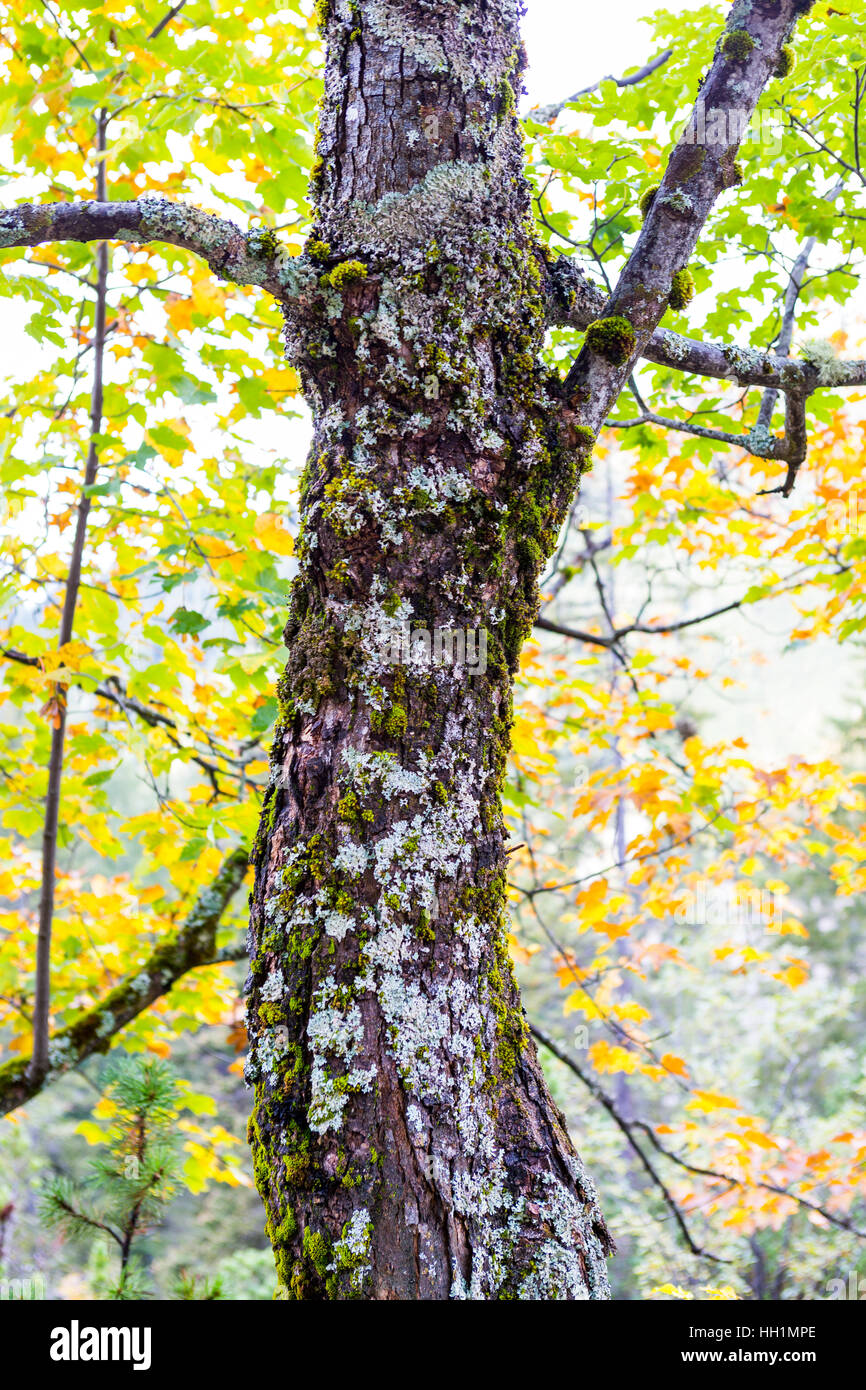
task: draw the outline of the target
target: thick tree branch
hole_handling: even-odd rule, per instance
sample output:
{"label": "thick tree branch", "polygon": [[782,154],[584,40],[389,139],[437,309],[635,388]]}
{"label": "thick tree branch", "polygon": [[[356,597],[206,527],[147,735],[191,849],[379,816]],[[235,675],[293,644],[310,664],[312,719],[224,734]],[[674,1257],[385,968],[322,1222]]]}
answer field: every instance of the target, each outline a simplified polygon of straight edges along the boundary
{"label": "thick tree branch", "polygon": [[282,300],[298,293],[306,275],[303,266],[277,243],[274,233],[264,228],[244,233],[229,220],[147,193],[134,201],[87,201],[64,203],[24,204],[0,213],[0,250],[65,241],[120,241],[139,245],[158,241],[184,248],[202,257],[218,277],[241,285],[260,285]]}
{"label": "thick tree branch", "polygon": [[[734,345],[703,342],[658,326],[643,346],[640,355],[647,360],[683,373],[730,381],[741,386],[755,386],[772,390],[795,389],[807,395],[822,387],[863,386],[866,382],[866,360],[839,360],[833,367],[833,381],[827,380],[827,371],[806,359],[790,359],[782,352],[770,353]],[[603,291],[587,279],[578,261],[562,255],[549,266],[549,287],[548,320],[551,326],[569,326],[582,330],[604,315],[607,298]]]}
{"label": "thick tree branch", "polygon": [[[744,12],[734,7],[687,127],[672,154],[660,186],[646,207],[644,225],[616,287],[588,328],[584,343],[568,374],[564,389],[567,412],[584,451],[592,443],[639,356],[652,356],[652,344],[659,339],[659,322],[669,303],[677,276],[683,273],[718,194],[739,181],[735,157],[763,89],[774,70],[798,15],[809,8],[812,0],[779,0],[771,6],[755,6]],[[757,385],[778,387],[786,392],[786,432],[782,442],[773,438],[767,427],[757,427],[742,439],[714,434],[709,437],[739,444],[760,456],[786,459],[789,471],[779,491],[788,496],[806,452],[805,399],[814,386],[852,384],[858,372],[843,364],[795,364],[781,357]],[[768,364],[766,355],[714,348],[708,353],[722,358],[710,375],[737,380]],[[670,334],[661,341],[667,358],[676,358],[678,348],[688,345],[680,358],[667,364],[689,371],[685,357],[697,355],[687,339],[677,345]],[[591,286],[583,285],[566,299],[569,318],[596,299]]]}
{"label": "thick tree branch", "polygon": [[243,882],[248,860],[247,850],[238,849],[227,858],[213,883],[200,893],[181,928],[174,937],[158,946],[140,968],[128,976],[97,1005],[83,1013],[71,1024],[50,1038],[48,1071],[42,1079],[32,1075],[29,1056],[15,1058],[0,1066],[0,1114],[9,1113],[39,1093],[43,1086],[96,1053],[108,1051],[113,1036],[170,989],[179,978],[195,968],[237,958],[234,952],[216,951],[215,944],[217,927],[224,910]]}
{"label": "thick tree branch", "polygon": [[[582,425],[596,433],[667,308],[675,275],[686,267],[718,194],[738,181],[735,160],[743,135],[761,94],[778,63],[783,46],[803,5],[803,0],[780,0],[772,6],[754,6],[743,16],[736,6],[717,46],[715,57],[701,89],[690,123],[674,149],[656,195],[648,206],[641,233],[604,311],[602,323],[614,320],[616,327],[589,334],[565,381],[565,395]],[[704,110],[728,116],[728,120],[705,121]]]}

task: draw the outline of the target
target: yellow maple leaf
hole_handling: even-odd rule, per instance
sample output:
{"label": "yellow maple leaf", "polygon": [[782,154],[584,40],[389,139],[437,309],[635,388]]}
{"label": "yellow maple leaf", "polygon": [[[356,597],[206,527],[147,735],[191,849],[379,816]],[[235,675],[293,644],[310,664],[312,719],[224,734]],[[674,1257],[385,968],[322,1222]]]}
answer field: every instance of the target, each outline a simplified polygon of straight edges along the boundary
{"label": "yellow maple leaf", "polygon": [[283,517],[276,513],[271,512],[263,514],[256,518],[255,527],[255,535],[262,549],[274,553],[285,555],[291,555],[294,550],[294,542],[291,534],[286,527]]}

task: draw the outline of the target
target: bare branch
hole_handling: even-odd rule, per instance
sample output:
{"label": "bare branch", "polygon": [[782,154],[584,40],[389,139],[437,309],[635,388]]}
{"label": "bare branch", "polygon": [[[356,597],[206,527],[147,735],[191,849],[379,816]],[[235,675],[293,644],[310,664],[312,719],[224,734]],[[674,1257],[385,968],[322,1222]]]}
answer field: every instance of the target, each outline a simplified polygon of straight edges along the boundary
{"label": "bare branch", "polygon": [[673,431],[688,433],[695,436],[741,448],[755,457],[773,460],[785,460],[788,464],[788,472],[784,483],[777,488],[760,491],[757,495],[766,495],[770,492],[778,492],[787,497],[792,491],[797,474],[807,455],[807,436],[804,393],[790,388],[785,391],[786,409],[786,429],[783,438],[775,436],[759,421],[748,434],[737,434],[699,425],[692,420],[681,420],[660,416],[645,408],[639,417],[624,420],[610,419],[604,423],[610,428],[629,429],[648,423]]}
{"label": "bare branch", "polygon": [[755,456],[774,460],[787,458],[787,444],[785,440],[778,439],[768,433],[737,434],[699,425],[690,420],[682,420],[661,416],[646,409],[640,416],[628,419],[608,419],[605,423],[607,428],[625,429],[634,428],[644,424],[653,424],[671,431],[687,433],[697,437],[742,448]]}
{"label": "bare branch", "polygon": [[[810,257],[816,243],[816,238],[811,237],[806,240],[792,268],[785,294],[782,323],[776,344],[779,355],[787,357],[790,353],[796,314],[796,309],[804,277]],[[773,388],[766,391],[762,399],[758,417],[758,427],[769,431],[778,393],[777,389]]]}
{"label": "bare branch", "polygon": [[[56,856],[66,732],[66,688],[58,685],[55,696],[42,837],[42,856],[33,1017],[31,1072],[34,1082],[41,1082],[47,1072],[50,1016],[50,963],[56,875]],[[58,634],[58,647],[62,648],[72,640],[91,501],[91,492],[97,477],[99,460],[97,441],[102,426],[104,353],[106,330],[106,301],[109,260],[107,243],[101,241],[96,252],[96,299],[94,311],[93,362],[88,447]],[[98,159],[96,185],[97,199],[105,200],[105,161],[107,116],[103,109],[98,115],[96,148]]]}
{"label": "bare branch", "polygon": [[188,0],[178,0],[178,2],[165,14],[148,35],[148,40],[154,40],[184,7]]}
{"label": "bare branch", "polygon": [[610,649],[615,644],[613,639],[564,626],[542,617],[536,617],[533,627],[546,631],[571,638],[584,643]]}
{"label": "bare branch", "polygon": [[[755,349],[692,339],[659,326],[641,349],[640,357],[679,372],[732,382],[742,386],[782,389],[800,389],[807,395],[824,386],[841,387],[866,385],[866,360],[840,360],[836,366],[836,379],[831,383],[821,380],[820,369],[808,360],[788,358],[784,353],[766,353]],[[548,322],[553,326],[569,326],[583,330],[605,313],[607,297],[601,289],[588,280],[578,262],[567,256],[559,256],[549,268],[548,285],[549,289]]]}
{"label": "bare branch", "polygon": [[[846,1219],[782,1186],[757,1180],[753,1182],[712,1169],[691,1164],[663,1146],[649,1125],[639,1120],[627,1121],[619,1112],[615,1104],[594,1080],[586,1074],[574,1058],[560,1045],[552,1040],[536,1024],[530,1024],[530,1030],[538,1041],[574,1073],[609,1112],[638,1156],[666,1197],[667,1203],[676,1213],[678,1209],[663,1183],[649,1164],[634,1136],[634,1130],[640,1130],[658,1153],[693,1175],[706,1177],[726,1183],[731,1188],[763,1190],[789,1199],[822,1217],[830,1223],[853,1234],[860,1239],[866,1239],[866,1233]],[[678,1222],[692,1251],[714,1260],[720,1258],[694,1247],[683,1222]]]}
{"label": "bare branch", "polygon": [[530,1023],[530,1031],[543,1046],[576,1074],[593,1096],[608,1112],[625,1137],[655,1186],[659,1189],[666,1205],[672,1214],[688,1248],[693,1255],[711,1260],[718,1263],[733,1263],[728,1259],[717,1256],[697,1245],[690,1232],[681,1209],[634,1135],[635,1126],[625,1119],[613,1101],[601,1087],[579,1067],[576,1061],[535,1024]]}
{"label": "bare branch", "polygon": [[543,123],[552,123],[565,107],[577,101],[583,96],[598,90],[604,81],[613,81],[620,88],[636,85],[642,82],[670,60],[674,50],[668,49],[654,58],[634,73],[620,77],[615,77],[610,74],[560,102],[546,106],[533,108],[529,114],[531,119]]}

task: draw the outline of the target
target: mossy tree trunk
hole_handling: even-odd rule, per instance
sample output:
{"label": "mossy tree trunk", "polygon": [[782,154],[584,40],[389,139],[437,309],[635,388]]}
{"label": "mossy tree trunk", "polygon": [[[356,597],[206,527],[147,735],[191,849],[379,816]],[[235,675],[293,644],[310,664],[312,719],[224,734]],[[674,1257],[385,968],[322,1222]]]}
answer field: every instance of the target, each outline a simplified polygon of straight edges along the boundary
{"label": "mossy tree trunk", "polygon": [[[321,17],[328,51],[314,190],[318,210],[306,257],[319,268],[311,289],[287,309],[287,345],[314,412],[314,440],[302,490],[303,529],[286,638],[289,651],[269,790],[256,851],[249,990],[250,1078],[257,1090],[250,1139],[283,1294],[287,1298],[607,1298],[605,1261],[611,1247],[593,1190],[545,1085],[522,1012],[506,945],[505,844],[500,795],[509,741],[512,675],[535,612],[538,575],[576,488],[580,466],[557,381],[541,365],[547,270],[532,232],[515,107],[523,63],[515,4],[417,0],[337,0]],[[470,659],[430,662],[424,637],[400,651],[405,628],[467,633]]]}

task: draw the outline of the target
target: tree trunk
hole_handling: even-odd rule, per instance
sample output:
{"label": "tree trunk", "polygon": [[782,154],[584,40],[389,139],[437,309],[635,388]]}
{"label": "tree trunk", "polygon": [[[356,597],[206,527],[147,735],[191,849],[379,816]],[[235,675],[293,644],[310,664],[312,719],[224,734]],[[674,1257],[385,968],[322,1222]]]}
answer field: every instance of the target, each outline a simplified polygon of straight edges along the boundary
{"label": "tree trunk", "polygon": [[314,179],[317,215],[305,256],[318,268],[314,286],[287,315],[287,345],[314,413],[314,440],[303,484],[299,575],[293,586],[272,776],[256,850],[249,987],[250,1079],[257,1093],[249,1134],[284,1298],[606,1298],[610,1240],[587,1177],[544,1082],[521,1008],[507,949],[506,862],[500,791],[508,749],[513,671],[535,613],[538,575],[575,491],[581,461],[565,431],[560,384],[541,365],[547,268],[532,231],[515,106],[523,63],[515,5],[507,1],[339,0],[322,17],[328,53]]}

